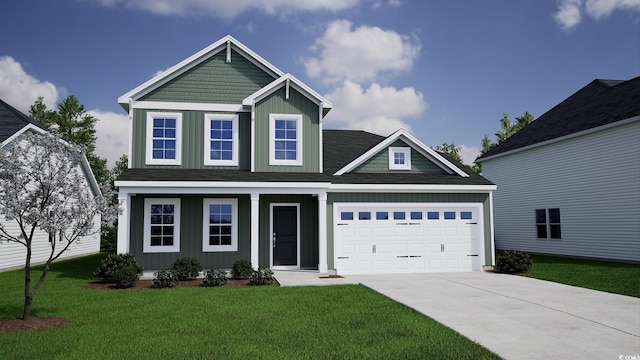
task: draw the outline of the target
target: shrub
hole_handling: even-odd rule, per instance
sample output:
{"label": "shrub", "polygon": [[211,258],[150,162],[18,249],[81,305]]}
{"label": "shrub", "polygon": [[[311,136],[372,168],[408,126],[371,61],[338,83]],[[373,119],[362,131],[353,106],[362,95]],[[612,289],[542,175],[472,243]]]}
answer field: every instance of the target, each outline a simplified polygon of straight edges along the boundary
{"label": "shrub", "polygon": [[251,262],[245,259],[241,259],[236,261],[233,265],[231,274],[233,278],[238,279],[246,279],[251,278],[254,271]]}
{"label": "shrub", "polygon": [[226,284],[227,278],[227,272],[223,269],[217,269],[215,270],[211,270],[206,273],[203,281],[203,285],[212,287],[215,286],[222,286]]}
{"label": "shrub", "polygon": [[269,269],[260,269],[253,271],[250,281],[252,285],[268,285],[272,284],[274,278],[273,277],[273,272]]}
{"label": "shrub", "polygon": [[139,280],[139,275],[138,270],[136,267],[128,265],[121,267],[115,272],[114,277],[114,281],[117,288],[126,288],[133,287]]}
{"label": "shrub", "polygon": [[153,281],[154,285],[162,288],[173,287],[179,282],[177,273],[173,270],[162,270],[156,273],[155,272],[155,277]]}
{"label": "shrub", "polygon": [[200,263],[197,259],[188,257],[184,257],[176,260],[173,264],[172,268],[177,274],[179,282],[180,281],[195,279],[199,274],[200,271],[202,271],[202,267]]}
{"label": "shrub", "polygon": [[524,273],[528,271],[532,265],[532,261],[530,257],[526,252],[515,250],[506,250],[498,253],[496,263],[496,270],[500,272],[507,273]]}
{"label": "shrub", "polygon": [[118,270],[128,267],[134,269],[137,274],[141,274],[143,269],[138,263],[133,255],[129,253],[124,254],[110,254],[102,260],[98,269],[93,274],[94,276],[103,278],[106,281],[111,282],[115,282],[115,275]]}

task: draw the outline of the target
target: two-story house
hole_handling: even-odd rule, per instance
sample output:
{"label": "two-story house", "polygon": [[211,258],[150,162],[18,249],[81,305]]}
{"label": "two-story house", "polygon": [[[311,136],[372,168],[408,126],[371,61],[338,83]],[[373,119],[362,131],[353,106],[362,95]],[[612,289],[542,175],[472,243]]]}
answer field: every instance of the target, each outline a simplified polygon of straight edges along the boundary
{"label": "two-story house", "polygon": [[205,268],[230,268],[237,259],[248,259],[256,267],[278,269],[316,269],[321,273],[394,273],[444,271],[477,271],[493,263],[491,200],[495,185],[462,165],[434,151],[402,129],[386,137],[361,131],[323,130],[323,119],[332,108],[331,102],[290,74],[284,73],[231,36],[227,36],[119,97],[118,102],[130,114],[130,165],[116,181],[123,210],[119,218],[117,252],[131,252],[147,271],[169,268],[176,259],[186,256],[197,258]]}

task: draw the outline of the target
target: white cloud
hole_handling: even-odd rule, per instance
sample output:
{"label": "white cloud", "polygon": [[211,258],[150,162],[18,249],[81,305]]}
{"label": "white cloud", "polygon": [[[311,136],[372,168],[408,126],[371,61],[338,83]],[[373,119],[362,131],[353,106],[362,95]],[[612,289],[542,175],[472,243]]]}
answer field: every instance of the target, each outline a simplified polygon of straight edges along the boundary
{"label": "white cloud", "polygon": [[27,114],[30,106],[36,101],[39,96],[43,96],[45,105],[49,108],[54,108],[58,98],[59,92],[55,85],[49,82],[39,80],[25,72],[21,64],[9,56],[2,56],[0,59],[0,98],[10,105]]}
{"label": "white cloud", "polygon": [[640,0],[558,0],[558,10],[554,15],[555,20],[565,29],[571,29],[581,22],[583,13],[597,20],[607,17],[615,10],[640,11]]}
{"label": "white cloud", "polygon": [[459,154],[462,158],[463,159],[463,163],[469,165],[473,164],[475,160],[480,154],[480,148],[471,146],[462,145],[458,145],[461,149],[460,148]]}
{"label": "white cloud", "polygon": [[105,111],[97,110],[88,111],[89,114],[99,119],[95,126],[97,138],[96,145],[96,154],[100,157],[108,159],[108,168],[112,167],[122,154],[128,153],[128,136],[129,132],[128,121],[128,115]]}
{"label": "white cloud", "polygon": [[328,127],[334,126],[340,128],[365,130],[382,135],[387,135],[401,128],[411,132],[411,126],[401,119],[409,117],[418,117],[429,105],[424,101],[423,95],[412,87],[407,87],[399,90],[391,86],[383,87],[377,84],[373,84],[365,90],[360,84],[347,80],[332,92],[325,96],[333,102],[334,107],[325,119]]}
{"label": "white cloud", "polygon": [[313,51],[319,51],[319,57],[303,60],[308,77],[319,78],[326,83],[337,83],[346,79],[358,82],[364,82],[375,81],[379,74],[385,72],[397,73],[410,71],[421,50],[421,45],[416,36],[405,36],[389,30],[384,30],[378,27],[361,26],[352,31],[352,22],[345,20],[337,20],[329,24],[323,36],[317,39],[311,49]]}
{"label": "white cloud", "polygon": [[154,0],[95,0],[101,4],[107,6],[117,6],[121,5],[127,8],[136,8],[159,15],[202,16],[207,16],[219,18],[233,18],[246,11],[257,10],[270,15],[274,15],[291,11],[337,11],[351,8],[359,4],[360,0],[236,0]]}

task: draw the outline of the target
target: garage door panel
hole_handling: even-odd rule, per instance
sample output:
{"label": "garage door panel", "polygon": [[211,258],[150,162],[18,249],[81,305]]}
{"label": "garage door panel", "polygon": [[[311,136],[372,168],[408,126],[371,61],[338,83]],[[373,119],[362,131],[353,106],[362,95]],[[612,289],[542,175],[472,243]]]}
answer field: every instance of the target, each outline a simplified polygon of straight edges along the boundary
{"label": "garage door panel", "polygon": [[420,236],[418,237],[424,236],[424,228],[420,227],[410,227],[409,230],[409,236]]}
{"label": "garage door panel", "polygon": [[376,230],[376,237],[382,237],[384,238],[389,237],[390,233],[389,228],[387,227],[377,227]]}
{"label": "garage door panel", "polygon": [[397,226],[393,228],[393,235],[402,237],[407,236],[407,229],[404,227]]}
{"label": "garage door panel", "polygon": [[363,237],[370,238],[373,234],[373,229],[370,227],[362,227],[358,229],[358,235],[359,237]]}

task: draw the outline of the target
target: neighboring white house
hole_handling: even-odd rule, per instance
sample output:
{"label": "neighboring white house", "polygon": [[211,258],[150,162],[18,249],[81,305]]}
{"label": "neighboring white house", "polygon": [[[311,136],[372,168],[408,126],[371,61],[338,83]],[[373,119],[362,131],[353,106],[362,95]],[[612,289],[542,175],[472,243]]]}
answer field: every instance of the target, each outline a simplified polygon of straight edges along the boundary
{"label": "neighboring white house", "polygon": [[[19,139],[21,135],[28,131],[39,133],[43,133],[47,131],[43,126],[4,102],[0,99],[0,149],[15,139]],[[82,256],[99,252],[100,248],[100,216],[95,216],[94,221],[94,234],[83,237],[73,244],[61,255],[60,259]],[[0,246],[0,271],[22,268],[25,264],[26,254],[26,249],[22,244],[2,242]],[[48,235],[44,232],[38,231],[35,235],[32,247],[32,264],[44,263],[48,259],[51,248],[48,242]],[[82,172],[86,178],[85,186],[90,187],[94,193],[99,193],[99,188],[87,161],[83,160]],[[15,221],[6,221],[4,217],[0,214],[0,221],[8,232],[15,233],[19,227]]]}
{"label": "neighboring white house", "polygon": [[475,161],[482,163],[483,175],[498,186],[493,198],[496,249],[516,249],[534,253],[640,262],[640,76],[627,81],[609,80],[595,80],[541,116],[533,122]]}

